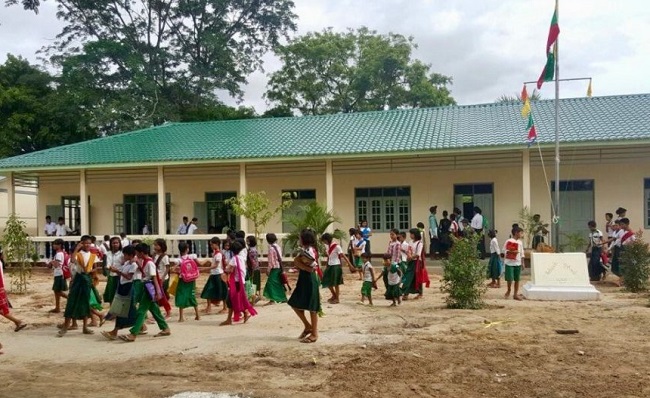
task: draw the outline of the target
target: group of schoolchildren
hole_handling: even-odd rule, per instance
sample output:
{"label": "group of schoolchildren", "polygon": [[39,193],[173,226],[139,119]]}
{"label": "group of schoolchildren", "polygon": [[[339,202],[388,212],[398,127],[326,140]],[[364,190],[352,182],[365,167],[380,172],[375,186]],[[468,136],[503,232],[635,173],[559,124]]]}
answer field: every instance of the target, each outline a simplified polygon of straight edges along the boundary
{"label": "group of schoolchildren", "polygon": [[627,209],[620,207],[616,210],[616,219],[612,213],[605,213],[605,235],[598,229],[596,221],[589,221],[588,224],[589,231],[588,244],[586,251],[590,258],[589,263],[589,275],[591,281],[600,281],[605,279],[608,271],[619,277],[620,284],[621,271],[620,264],[621,255],[628,245],[636,241],[636,236],[630,225],[630,220],[626,216]]}

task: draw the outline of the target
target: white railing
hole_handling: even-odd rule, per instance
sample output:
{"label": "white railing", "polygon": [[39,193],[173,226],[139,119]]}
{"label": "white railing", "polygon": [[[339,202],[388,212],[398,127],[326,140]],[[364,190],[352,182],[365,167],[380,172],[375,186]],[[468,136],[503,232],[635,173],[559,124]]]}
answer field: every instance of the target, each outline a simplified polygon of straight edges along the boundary
{"label": "white railing", "polygon": [[[165,239],[168,248],[167,253],[172,257],[179,257],[178,244],[179,242],[191,240],[194,248],[194,253],[201,258],[208,258],[210,251],[209,242],[213,237],[217,236],[223,241],[228,237],[224,234],[205,234],[183,235],[128,235],[127,237],[130,241],[135,240],[140,240],[149,242],[159,238]],[[30,238],[34,244],[36,252],[40,258],[45,259],[46,255],[47,243],[51,244],[54,240],[59,238],[68,243],[68,250],[71,252],[79,241],[80,236],[77,235],[73,236],[66,236],[60,237],[44,236],[32,237]],[[266,232],[260,235],[261,239],[258,242],[258,250],[262,259],[265,259],[265,255],[267,251],[267,244],[264,238]],[[282,244],[282,240],[289,234],[283,233],[276,234],[279,244]],[[102,242],[104,235],[96,235],[98,244]],[[108,235],[113,237],[118,235]],[[285,255],[289,255],[285,250]]]}

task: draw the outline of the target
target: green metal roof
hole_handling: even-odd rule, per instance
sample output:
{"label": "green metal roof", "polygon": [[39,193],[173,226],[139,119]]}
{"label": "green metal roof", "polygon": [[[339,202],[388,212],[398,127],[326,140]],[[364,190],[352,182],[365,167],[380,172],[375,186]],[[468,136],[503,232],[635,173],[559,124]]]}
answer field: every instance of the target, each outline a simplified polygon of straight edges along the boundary
{"label": "green metal roof", "polygon": [[[460,106],[285,118],[264,118],[241,120],[168,124],[59,147],[0,160],[0,171],[39,170],[38,169],[121,166],[132,164],[167,164],[212,161],[241,161],[271,159],[300,159],[406,153],[411,152],[424,153],[442,151],[502,149],[524,147],[526,138],[526,121],[520,115],[521,102]],[[564,99],[560,101],[560,138],[563,143],[585,143],[650,140],[650,129],[646,122],[650,101],[650,94]],[[540,100],[532,104],[539,142],[547,144],[554,141],[554,100]]]}

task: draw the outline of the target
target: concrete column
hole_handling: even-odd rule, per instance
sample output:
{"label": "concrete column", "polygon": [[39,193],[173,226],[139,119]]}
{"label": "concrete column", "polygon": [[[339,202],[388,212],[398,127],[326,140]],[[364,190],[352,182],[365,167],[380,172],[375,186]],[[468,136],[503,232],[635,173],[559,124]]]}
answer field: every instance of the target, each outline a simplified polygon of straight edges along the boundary
{"label": "concrete column", "polygon": [[523,150],[522,163],[522,186],[523,200],[522,207],[527,207],[531,212],[531,194],[530,171],[530,156],[529,149],[527,148]]}
{"label": "concrete column", "polygon": [[15,213],[15,187],[14,176],[12,172],[10,172],[6,175],[7,185],[7,201],[8,217]]}
{"label": "concrete column", "polygon": [[86,172],[83,168],[80,172],[80,188],[79,192],[80,196],[80,205],[81,231],[81,235],[85,235],[90,234],[89,227],[89,208],[87,187],[86,180]]}
{"label": "concrete column", "polygon": [[157,188],[158,210],[158,216],[157,235],[166,235],[167,231],[166,208],[166,196],[164,178],[164,166],[157,166]]}
{"label": "concrete column", "polygon": [[[331,158],[326,161],[326,203],[326,207],[328,211],[332,211],[334,206],[333,189],[333,179],[332,162]],[[334,225],[330,224],[327,229],[327,232],[333,233],[334,229]]]}
{"label": "concrete column", "polygon": [[[239,196],[248,194],[247,193],[246,168],[245,163],[240,163],[240,177],[239,192]],[[240,219],[240,227],[242,231],[247,231],[248,227],[247,218],[241,214]]]}

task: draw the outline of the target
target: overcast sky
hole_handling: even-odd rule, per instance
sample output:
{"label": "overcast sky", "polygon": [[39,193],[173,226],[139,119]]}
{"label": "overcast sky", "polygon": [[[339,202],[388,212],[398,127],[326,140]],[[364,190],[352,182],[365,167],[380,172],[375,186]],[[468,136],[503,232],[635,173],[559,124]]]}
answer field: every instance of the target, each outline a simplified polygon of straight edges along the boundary
{"label": "overcast sky", "polygon": [[[472,104],[492,102],[501,95],[519,92],[524,81],[537,80],[545,61],[544,49],[555,0],[295,0],[299,34],[330,27],[340,30],[365,26],[383,33],[390,31],[414,36],[419,47],[414,56],[432,65],[432,70],[453,77],[452,94],[459,104]],[[593,77],[593,96],[640,93],[650,93],[650,50],[650,3],[646,0],[560,0],[559,24],[561,29],[559,57],[561,77]],[[63,26],[55,17],[55,1],[45,1],[38,16],[19,7],[0,8],[0,62],[4,62],[7,53],[18,54],[36,63],[36,50],[51,41]],[[253,106],[261,113],[267,108],[263,95],[267,79],[266,73],[257,72],[250,76],[243,104]],[[586,95],[587,82],[566,82],[561,85],[561,97],[577,97]],[[267,74],[279,68],[279,63],[272,53],[265,56],[265,69]],[[553,97],[553,86],[547,83],[540,92],[545,99]],[[223,102],[235,104],[233,99],[222,97]]]}

